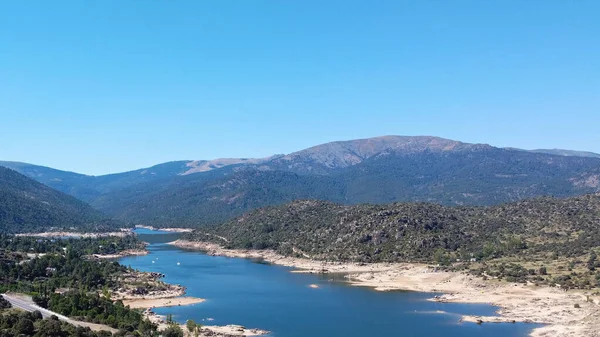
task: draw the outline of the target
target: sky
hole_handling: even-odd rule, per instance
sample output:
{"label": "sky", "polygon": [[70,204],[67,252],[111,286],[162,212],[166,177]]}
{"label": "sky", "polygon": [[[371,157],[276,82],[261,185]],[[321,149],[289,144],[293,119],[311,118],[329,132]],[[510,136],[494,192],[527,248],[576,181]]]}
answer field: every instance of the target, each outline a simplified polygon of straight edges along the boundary
{"label": "sky", "polygon": [[0,1],[0,160],[21,161],[88,174],[104,174],[135,169],[173,160],[231,157],[258,157],[291,152],[326,142],[387,135],[431,135],[469,142],[524,148],[562,148],[600,152],[600,1],[591,0],[472,0],[393,0],[389,1],[315,0],[289,1],[274,0],[154,1],[146,0]]}

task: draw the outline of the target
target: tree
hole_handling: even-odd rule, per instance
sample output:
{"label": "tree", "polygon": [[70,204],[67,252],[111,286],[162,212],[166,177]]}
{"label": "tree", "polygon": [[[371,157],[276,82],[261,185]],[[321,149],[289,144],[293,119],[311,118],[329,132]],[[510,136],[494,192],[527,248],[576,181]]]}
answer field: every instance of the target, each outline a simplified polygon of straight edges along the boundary
{"label": "tree", "polygon": [[182,329],[179,326],[175,325],[169,325],[169,327],[168,327],[162,331],[162,336],[165,337],[184,337],[184,333]]}
{"label": "tree", "polygon": [[12,306],[10,302],[5,299],[3,298],[5,297],[0,296],[0,309],[4,309],[11,308]]}
{"label": "tree", "polygon": [[187,328],[190,333],[194,331],[196,329],[196,325],[195,321],[190,319],[191,320],[187,320],[186,325]]}
{"label": "tree", "polygon": [[590,271],[594,271],[596,267],[597,254],[592,250],[588,261],[587,266]]}
{"label": "tree", "polygon": [[14,328],[17,333],[17,334],[32,335],[34,335],[33,334],[35,330],[34,325],[32,320],[22,317],[17,322]]}
{"label": "tree", "polygon": [[60,337],[65,335],[61,328],[61,324],[57,317],[53,315],[48,320],[43,320],[39,327],[39,331],[36,335],[39,337]]}

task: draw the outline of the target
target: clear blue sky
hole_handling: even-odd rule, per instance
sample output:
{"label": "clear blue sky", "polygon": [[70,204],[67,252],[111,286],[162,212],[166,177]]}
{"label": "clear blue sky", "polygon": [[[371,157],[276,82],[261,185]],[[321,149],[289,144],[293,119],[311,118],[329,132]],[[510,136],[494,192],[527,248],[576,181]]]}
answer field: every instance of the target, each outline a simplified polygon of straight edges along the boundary
{"label": "clear blue sky", "polygon": [[178,159],[209,159],[219,157],[256,157],[289,152],[329,141],[387,135],[434,135],[464,141],[525,148],[564,148],[600,152],[600,0],[401,1],[223,0],[205,1],[42,0],[0,2],[0,160],[23,161],[90,174],[124,171]]}

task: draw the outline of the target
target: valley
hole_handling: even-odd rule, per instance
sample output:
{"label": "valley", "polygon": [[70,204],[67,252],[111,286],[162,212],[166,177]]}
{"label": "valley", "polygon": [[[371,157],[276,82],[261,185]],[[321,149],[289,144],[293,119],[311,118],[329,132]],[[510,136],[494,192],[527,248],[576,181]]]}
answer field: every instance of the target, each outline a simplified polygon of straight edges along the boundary
{"label": "valley", "polygon": [[211,161],[175,161],[129,172],[99,176],[90,176],[29,164],[10,162],[0,162],[0,166],[6,166],[42,183],[86,202],[107,216],[126,224],[140,224],[158,227],[197,227],[222,223],[257,208],[282,204],[301,199],[315,199],[350,205],[363,203],[426,202],[448,205],[493,205],[541,196],[567,197],[600,191],[600,158],[589,154],[557,150],[528,151],[509,148],[499,148],[484,144],[472,144],[435,137],[382,136],[374,138],[335,142],[320,145],[286,155],[275,155],[261,159],[219,159]]}
{"label": "valley", "polygon": [[[423,311],[435,313],[431,330],[423,329],[417,333],[434,334],[449,321],[458,326],[457,335],[480,334],[470,326],[483,326],[487,335],[558,336],[594,336],[599,315],[600,254],[600,159],[592,154],[560,150],[527,151],[459,142],[440,138],[387,136],[353,141],[328,143],[294,153],[258,159],[220,159],[212,161],[176,161],[130,172],[94,177],[16,162],[1,162],[10,168],[0,168],[0,231],[3,235],[3,291],[29,294],[38,305],[78,320],[109,326],[117,336],[132,333],[151,336],[186,331],[186,320],[196,320],[188,335],[252,335],[270,332],[277,336],[326,336],[344,331],[347,336],[360,336],[375,330],[393,334],[394,326],[383,328],[367,324],[353,331],[341,327],[344,320],[357,320],[362,310],[339,313],[343,319],[319,323],[320,331],[307,331],[288,318],[279,317],[284,326],[267,319],[280,304],[275,296],[296,298],[298,316],[316,320],[305,311],[333,310],[315,298],[308,308],[296,296],[305,297],[322,290],[337,304],[336,293],[348,285],[385,292],[386,299],[348,290],[357,308],[391,300],[395,291],[410,291],[416,294],[396,298],[402,305],[423,307]],[[74,309],[79,297],[105,307],[106,313],[86,314],[90,307]],[[383,306],[392,312],[373,311],[375,316],[399,319],[390,303]],[[244,304],[237,310],[234,303],[241,299],[261,308],[252,315]],[[456,304],[462,307],[457,313],[436,307]],[[45,320],[21,317],[35,321],[34,329],[44,329]],[[274,293],[262,288],[262,282],[285,293]],[[261,296],[244,293],[250,283]],[[236,263],[218,257],[245,258]],[[224,295],[228,291],[239,294],[234,298]],[[29,264],[37,266],[32,270],[22,269]]]}
{"label": "valley", "polygon": [[117,1],[0,1],[0,60],[0,337],[600,337],[600,19],[600,1],[394,1]]}

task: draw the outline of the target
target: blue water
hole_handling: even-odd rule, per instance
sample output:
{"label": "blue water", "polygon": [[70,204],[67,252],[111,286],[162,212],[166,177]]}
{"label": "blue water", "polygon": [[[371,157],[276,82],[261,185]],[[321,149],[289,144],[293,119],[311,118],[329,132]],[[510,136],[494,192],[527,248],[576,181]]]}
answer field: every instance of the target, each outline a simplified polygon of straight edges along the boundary
{"label": "blue water", "polygon": [[[204,325],[217,325],[236,324],[272,331],[272,335],[278,337],[329,337],[333,336],[356,337],[379,336],[431,336],[458,337],[483,336],[490,337],[525,336],[538,325],[528,324],[487,324],[459,323],[460,314],[493,315],[497,308],[487,305],[440,303],[425,301],[435,295],[430,293],[400,292],[378,292],[367,288],[348,286],[330,279],[313,275],[290,273],[288,268],[264,264],[249,260],[209,256],[201,253],[183,250],[163,243],[173,240],[178,234],[152,235],[138,230],[141,239],[151,243],[148,247],[150,255],[123,258],[119,262],[141,270],[165,273],[165,282],[180,284],[187,287],[187,295],[208,299],[196,305],[156,309],[157,314],[172,314],[174,319],[182,323],[191,318]],[[309,284],[319,284],[319,289],[310,288]]]}

